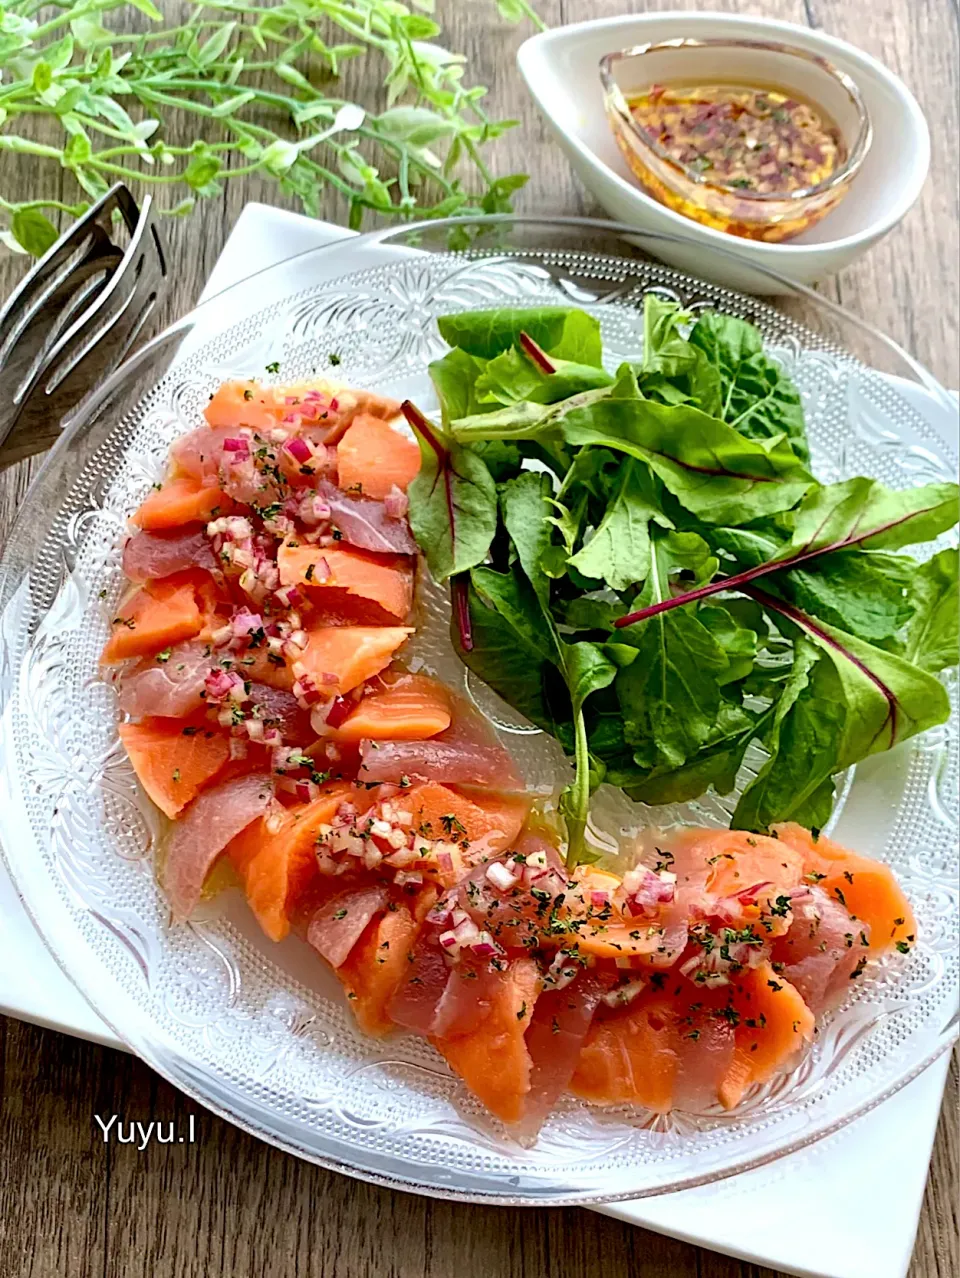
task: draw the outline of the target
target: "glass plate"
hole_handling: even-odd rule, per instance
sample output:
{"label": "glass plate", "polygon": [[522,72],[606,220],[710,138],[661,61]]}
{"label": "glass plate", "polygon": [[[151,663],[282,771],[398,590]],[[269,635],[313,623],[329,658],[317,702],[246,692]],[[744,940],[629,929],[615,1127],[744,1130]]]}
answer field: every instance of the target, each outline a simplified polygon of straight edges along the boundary
{"label": "glass plate", "polygon": [[[909,1081],[954,1039],[957,983],[957,719],[861,766],[844,780],[835,837],[893,864],[919,916],[920,942],[909,956],[881,963],[824,1024],[798,1069],[753,1092],[738,1111],[656,1116],[628,1106],[602,1110],[565,1098],[531,1150],[509,1142],[424,1041],[401,1035],[378,1043],[356,1031],[335,977],[295,938],[274,946],[263,938],[235,888],[206,903],[188,924],[172,928],[152,871],[157,815],[139,790],[118,740],[115,694],[96,666],[122,586],[119,555],[129,516],[161,473],[170,441],[197,424],[209,393],[227,376],[260,376],[276,360],[278,381],[322,373],[434,407],[424,365],[443,350],[434,319],[445,311],[502,305],[574,302],[599,316],[611,365],[640,351],[642,297],[652,288],[693,308],[711,305],[752,320],[803,390],[816,472],[827,481],[865,472],[897,487],[954,477],[956,457],[944,438],[956,411],[934,379],[881,335],[796,285],[782,310],[690,277],[654,261],[685,248],[673,237],[623,236],[624,228],[590,222],[495,219],[474,225],[439,223],[382,233],[301,255],[237,285],[193,312],[134,356],[78,413],[35,481],[0,562],[0,740],[3,752],[0,833],[12,877],[52,953],[94,1008],[141,1057],[197,1100],[271,1143],[325,1166],[389,1185],[455,1198],[505,1203],[593,1203],[693,1186],[769,1161],[837,1129]],[[443,598],[428,588],[413,660],[464,687],[499,726],[534,784],[556,785],[566,765],[555,746],[464,675],[448,644]],[[606,793],[597,805],[597,824],[608,836],[641,825],[681,819],[725,825],[730,801],[710,798],[665,813]]]}

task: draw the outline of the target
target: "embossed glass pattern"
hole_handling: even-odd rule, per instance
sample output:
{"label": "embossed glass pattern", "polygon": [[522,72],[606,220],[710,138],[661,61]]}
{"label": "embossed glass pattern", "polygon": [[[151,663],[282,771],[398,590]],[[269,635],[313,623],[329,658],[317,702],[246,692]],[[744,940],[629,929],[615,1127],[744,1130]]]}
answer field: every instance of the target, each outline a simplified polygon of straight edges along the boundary
{"label": "embossed glass pattern", "polygon": [[[764,303],[682,276],[595,223],[566,226],[507,222],[451,252],[443,225],[368,237],[353,250],[365,268],[343,275],[339,245],[280,265],[188,316],[134,358],[73,423],[36,482],[2,557],[0,700],[3,760],[0,829],[9,869],[52,952],[97,1010],[140,1055],[184,1090],[252,1132],[303,1157],[374,1181],[454,1197],[500,1202],[596,1202],[692,1185],[770,1160],[839,1127],[905,1083],[953,1040],[957,983],[957,720],[862,766],[843,783],[835,836],[893,864],[919,915],[921,941],[909,957],[883,962],[824,1023],[801,1067],[751,1095],[739,1111],[656,1116],[626,1107],[599,1111],[567,1097],[530,1150],[509,1143],[425,1042],[405,1036],[375,1043],[356,1030],[334,979],[296,939],[274,946],[260,935],[236,889],[207,902],[187,925],[172,928],[152,870],[158,823],[118,743],[115,693],[98,672],[97,659],[123,586],[119,556],[128,517],[159,475],[171,440],[197,424],[209,393],[227,376],[260,376],[276,360],[281,381],[321,372],[434,407],[425,363],[443,350],[434,319],[449,309],[576,302],[599,316],[611,365],[639,353],[642,295],[652,288],[696,308],[711,305],[753,320],[803,391],[816,472],[826,480],[867,472],[896,487],[953,476],[957,459],[927,418],[946,409],[936,384],[872,331],[798,289],[792,306],[805,324]],[[500,728],[534,786],[554,787],[566,766],[557,747],[466,675],[449,646],[444,597],[427,586],[411,659],[466,690]],[[609,791],[598,798],[595,820],[611,839],[638,826],[677,819],[725,825],[732,802],[711,797],[678,809],[644,809]],[[847,352],[857,345],[885,376]]]}

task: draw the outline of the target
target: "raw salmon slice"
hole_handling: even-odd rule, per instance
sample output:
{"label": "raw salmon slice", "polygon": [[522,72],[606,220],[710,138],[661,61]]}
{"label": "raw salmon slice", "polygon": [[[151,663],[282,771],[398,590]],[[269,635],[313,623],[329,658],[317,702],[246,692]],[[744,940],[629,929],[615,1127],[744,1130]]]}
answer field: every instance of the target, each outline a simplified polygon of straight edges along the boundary
{"label": "raw salmon slice", "polygon": [[101,660],[106,663],[118,662],[133,657],[150,656],[199,635],[211,617],[216,606],[216,592],[209,574],[196,570],[187,570],[162,579],[148,582],[118,607],[111,635],[102,652]]}
{"label": "raw salmon slice", "polygon": [[221,514],[228,514],[233,508],[233,502],[217,485],[203,485],[198,479],[188,476],[170,478],[158,489],[151,492],[132,517],[133,522],[145,530],[166,530],[197,522],[207,522]]}
{"label": "raw salmon slice", "polygon": [[355,548],[322,548],[308,544],[288,544],[280,546],[277,557],[281,583],[285,586],[306,586],[322,608],[325,591],[335,589],[377,605],[386,615],[387,621],[405,619],[413,604],[414,560],[408,556],[375,554]]}
{"label": "raw salmon slice", "polygon": [[413,674],[385,672],[380,678],[382,687],[365,693],[355,710],[334,732],[335,740],[358,742],[365,738],[380,740],[420,740],[435,736],[449,727],[451,716],[450,695],[442,685],[427,676]]}
{"label": "raw salmon slice", "polygon": [[635,1103],[656,1112],[666,1112],[675,1107],[700,1109],[715,1101],[734,1057],[734,1012],[728,1012],[730,997],[726,991],[701,991],[677,975],[663,973],[625,1007],[596,1017],[586,1037],[570,1088],[577,1094],[598,1104]]}
{"label": "raw salmon slice", "polygon": [[437,781],[443,784],[518,793],[524,792],[524,786],[510,755],[500,742],[490,725],[462,699],[452,696],[453,718],[450,727],[435,737],[422,741],[362,742],[361,780],[397,783],[403,778]]}
{"label": "raw salmon slice", "polygon": [[231,758],[230,742],[225,733],[213,727],[204,719],[189,721],[156,717],[144,719],[141,723],[121,723],[118,731],[138,779],[151,800],[170,818],[174,818],[223,768]]}
{"label": "raw salmon slice", "polygon": [[894,947],[909,947],[915,940],[917,928],[912,909],[890,868],[884,864],[851,852],[821,834],[817,838],[792,822],[774,828],[781,842],[797,852],[802,857],[805,882],[818,885],[845,908],[853,918],[869,925],[869,944],[865,951],[874,957]]}
{"label": "raw salmon slice", "polygon": [[362,413],[354,419],[337,446],[338,483],[342,490],[381,500],[387,497],[394,487],[404,491],[420,469],[420,452],[417,445],[394,430],[382,420]]}
{"label": "raw salmon slice", "polygon": [[320,827],[331,822],[340,804],[354,794],[353,787],[345,783],[330,783],[322,788],[319,796],[310,803],[289,808],[281,817],[277,828],[271,830],[266,819],[261,817],[231,840],[226,851],[239,876],[250,907],[265,933],[271,940],[280,941],[289,934],[292,920],[299,902],[315,884],[319,877],[316,860],[316,843]]}
{"label": "raw salmon slice", "polygon": [[[223,383],[205,408],[204,414],[210,426],[236,428],[245,425],[255,429],[272,426],[295,413],[311,392],[317,392],[326,399],[330,429],[347,425],[359,413],[388,420],[398,417],[400,409],[399,403],[369,391],[356,390],[327,379],[317,378],[307,381],[283,385],[265,386],[253,381],[230,381]],[[335,409],[330,401],[336,401]]]}
{"label": "raw salmon slice", "polygon": [[766,961],[756,967],[743,971],[732,987],[732,1002],[739,1016],[735,1031],[735,1048],[733,1058],[720,1085],[718,1097],[725,1108],[732,1109],[741,1101],[745,1092],[752,1084],[766,1082],[790,1063],[812,1038],[816,1020],[797,990]]}
{"label": "raw salmon slice", "polygon": [[374,918],[337,971],[346,991],[351,1008],[361,1029],[372,1036],[380,1036],[392,1030],[395,1024],[387,1010],[392,998],[411,967],[409,959],[421,930],[425,916],[436,900],[436,890],[427,885],[414,896],[391,901],[390,906]]}
{"label": "raw salmon slice", "polygon": [[379,674],[388,664],[397,650],[413,632],[411,628],[391,627],[330,626],[314,628],[308,631],[308,646],[292,669],[296,676],[301,671],[310,675],[325,692],[343,694]]}
{"label": "raw salmon slice", "polygon": [[514,796],[475,792],[468,797],[438,783],[428,782],[411,787],[406,793],[391,801],[396,809],[401,807],[412,814],[412,829],[426,839],[468,845],[462,849],[467,864],[495,856],[514,845],[529,814],[531,803],[530,796]]}

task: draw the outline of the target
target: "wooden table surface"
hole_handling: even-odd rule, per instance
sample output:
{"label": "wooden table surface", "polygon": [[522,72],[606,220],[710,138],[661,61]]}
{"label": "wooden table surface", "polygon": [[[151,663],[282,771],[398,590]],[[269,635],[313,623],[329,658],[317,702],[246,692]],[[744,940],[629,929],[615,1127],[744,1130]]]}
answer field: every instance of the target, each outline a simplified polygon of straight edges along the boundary
{"label": "wooden table surface", "polygon": [[[0,1017],[0,1135],[6,1172],[0,1175],[0,1277],[5,1278],[210,1278],[309,1274],[332,1278],[592,1278],[599,1272],[610,1278],[772,1278],[772,1273],[578,1209],[515,1210],[459,1205],[383,1190],[297,1162],[204,1112],[131,1056]],[[917,95],[931,125],[932,172],[918,204],[893,234],[823,290],[900,341],[948,385],[958,386],[958,13],[956,0],[727,0],[722,7],[808,24],[855,42],[900,74]],[[533,176],[518,205],[525,211],[601,214],[576,183],[526,97],[512,58],[522,34],[499,21],[492,0],[442,0],[438,8],[452,47],[466,51],[475,79],[491,86],[490,114],[520,119],[520,126],[497,143],[499,171],[530,170]],[[955,1278],[960,1272],[955,1061],[925,1201],[910,1278]],[[174,271],[165,317],[182,313],[194,300],[244,202],[276,198],[272,189],[246,180],[228,184],[221,199],[203,202],[191,219],[164,223]],[[93,1114],[180,1121],[197,1112],[199,1143],[137,1152],[132,1146],[104,1145]],[[621,0],[538,0],[537,9],[551,26],[631,10],[711,7],[679,0],[626,4]],[[37,459],[0,470],[0,536],[10,523]],[[37,198],[41,189],[55,195],[62,176],[38,174],[18,156],[16,176],[2,175],[6,198]],[[0,296],[6,296],[21,267],[9,258],[0,263]],[[353,68],[348,93],[365,102],[373,90]],[[332,199],[323,214],[335,221],[343,212]]]}

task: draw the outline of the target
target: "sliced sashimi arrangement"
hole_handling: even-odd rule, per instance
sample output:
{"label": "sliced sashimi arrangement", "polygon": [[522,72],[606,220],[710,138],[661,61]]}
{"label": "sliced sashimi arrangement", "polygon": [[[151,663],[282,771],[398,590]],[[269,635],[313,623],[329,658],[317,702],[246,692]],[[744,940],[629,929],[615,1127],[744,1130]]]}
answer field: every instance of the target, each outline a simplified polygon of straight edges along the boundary
{"label": "sliced sashimi arrangement", "polygon": [[197,908],[215,867],[229,866],[265,936],[275,943],[294,935],[337,973],[359,1027],[370,1036],[406,1031],[427,1038],[475,1097],[519,1139],[531,1140],[563,1093],[600,1105],[637,1105],[656,1111],[738,1106],[750,1088],[792,1065],[815,1035],[817,1018],[842,1001],[872,959],[915,943],[914,915],[889,869],[792,823],[762,833],[684,828],[643,834],[627,873],[565,858],[564,826],[554,807],[537,802],[487,720],[429,673],[404,666],[404,645],[414,630],[418,550],[408,519],[408,488],[418,475],[421,451],[394,428],[400,405],[371,393],[319,382],[283,387],[236,381],[223,385],[206,408],[207,423],[174,443],[168,474],[136,511],[121,562],[130,587],[115,609],[101,661],[118,691],[121,739],[145,793],[168,820],[157,868],[176,925]]}

